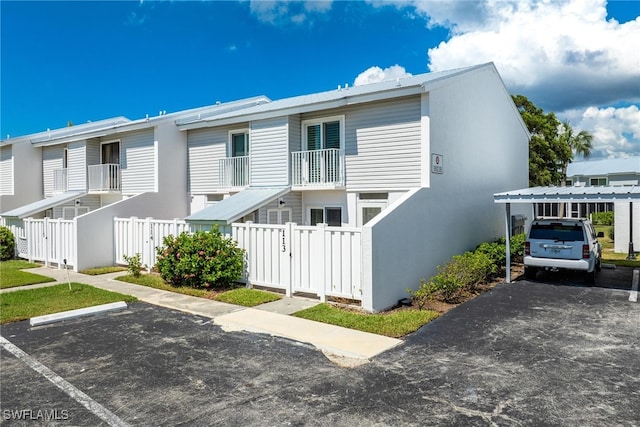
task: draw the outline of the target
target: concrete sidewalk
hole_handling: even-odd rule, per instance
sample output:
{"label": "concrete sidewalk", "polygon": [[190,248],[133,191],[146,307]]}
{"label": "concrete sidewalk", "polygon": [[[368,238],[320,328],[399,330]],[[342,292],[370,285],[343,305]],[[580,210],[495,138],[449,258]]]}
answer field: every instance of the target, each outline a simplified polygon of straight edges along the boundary
{"label": "concrete sidewalk", "polygon": [[114,279],[127,273],[119,272],[94,276],[46,267],[39,267],[28,271],[53,278],[57,281],[47,283],[0,290],[0,293],[49,286],[69,281],[88,284],[103,289],[130,295],[137,297],[140,301],[212,319],[226,331],[245,331],[269,334],[311,344],[322,350],[325,355],[337,363],[349,365],[359,364],[403,342],[397,339],[289,316],[289,314],[319,304],[317,300],[305,298],[290,298],[284,297],[278,301],[261,305],[253,308],[247,308],[212,300],[175,293],[119,281]]}

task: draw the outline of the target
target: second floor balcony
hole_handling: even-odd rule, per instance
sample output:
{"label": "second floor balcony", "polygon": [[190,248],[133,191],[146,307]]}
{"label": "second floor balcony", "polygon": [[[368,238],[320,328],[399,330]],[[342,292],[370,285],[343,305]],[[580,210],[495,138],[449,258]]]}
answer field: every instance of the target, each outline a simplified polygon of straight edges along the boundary
{"label": "second floor balcony", "polygon": [[344,187],[345,183],[345,170],[344,153],[338,149],[325,149],[321,150],[316,150],[295,152],[291,153],[292,157],[292,188],[314,188],[327,189]]}
{"label": "second floor balcony", "polygon": [[120,164],[101,164],[99,165],[94,165],[88,166],[88,191],[91,192],[107,193],[114,192],[121,192],[121,187]]}
{"label": "second floor balcony", "polygon": [[250,180],[250,169],[249,156],[241,156],[237,157],[232,157],[221,159],[218,164],[219,168],[219,187],[227,189],[241,189],[249,186]]}

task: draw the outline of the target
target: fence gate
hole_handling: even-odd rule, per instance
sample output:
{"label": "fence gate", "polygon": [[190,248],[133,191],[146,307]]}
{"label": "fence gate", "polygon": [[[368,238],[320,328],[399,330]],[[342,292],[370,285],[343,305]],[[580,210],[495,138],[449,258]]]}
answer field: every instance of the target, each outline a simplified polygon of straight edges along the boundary
{"label": "fence gate", "polygon": [[136,217],[129,218],[114,218],[114,231],[115,239],[114,246],[116,263],[121,264],[128,264],[124,258],[125,255],[130,257],[135,255],[140,254],[142,264],[150,268],[155,265],[157,259],[156,248],[162,246],[164,238],[169,235],[177,236],[181,233],[190,229],[185,221],[176,219],[172,220],[157,220],[150,218],[141,219]]}

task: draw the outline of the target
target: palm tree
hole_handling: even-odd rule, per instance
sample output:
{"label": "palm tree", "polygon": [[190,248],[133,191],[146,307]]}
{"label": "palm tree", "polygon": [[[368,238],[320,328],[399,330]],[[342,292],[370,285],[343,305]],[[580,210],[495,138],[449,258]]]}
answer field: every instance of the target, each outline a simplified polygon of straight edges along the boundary
{"label": "palm tree", "polygon": [[593,137],[589,132],[582,130],[576,134],[568,121],[563,121],[561,127],[562,129],[559,135],[563,153],[560,157],[561,167],[561,186],[565,186],[566,182],[567,168],[569,163],[573,160],[574,154],[580,155],[586,159],[590,156],[593,147],[592,143]]}
{"label": "palm tree", "polygon": [[[560,127],[558,141],[560,146],[559,149],[560,152],[558,156],[561,168],[560,184],[562,187],[566,186],[566,181],[568,164],[573,160],[574,153],[582,155],[585,159],[589,157],[591,153],[593,136],[588,132],[583,130],[576,134],[568,121],[563,121]],[[559,207],[559,216],[564,218],[565,210],[565,203],[561,203]]]}

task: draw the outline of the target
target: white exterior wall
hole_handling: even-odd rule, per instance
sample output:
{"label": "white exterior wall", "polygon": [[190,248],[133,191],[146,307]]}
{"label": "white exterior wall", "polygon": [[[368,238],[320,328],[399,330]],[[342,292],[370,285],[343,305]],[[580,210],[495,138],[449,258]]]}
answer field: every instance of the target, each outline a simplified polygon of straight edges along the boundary
{"label": "white exterior wall", "polygon": [[78,271],[92,267],[109,266],[115,264],[114,243],[114,217],[128,217],[135,216],[140,218],[151,217],[158,219],[164,219],[159,217],[158,212],[163,212],[172,203],[159,193],[150,192],[136,195],[75,218],[77,223],[76,250],[75,258],[77,261],[73,271]]}
{"label": "white exterior wall", "polygon": [[87,189],[87,182],[86,141],[80,141],[78,142],[73,142],[68,144],[67,149],[67,187],[68,191],[83,191]]}
{"label": "white exterior wall", "polygon": [[53,146],[46,146],[42,148],[42,173],[44,193],[44,197],[51,197],[53,193],[54,176],[53,172],[54,170],[63,168],[64,145],[55,145]]}
{"label": "white exterior wall", "polygon": [[345,142],[347,190],[371,190],[382,189],[386,190],[415,188],[420,186],[421,150],[420,98],[415,97],[376,103],[348,111],[345,118]]}
{"label": "white exterior wall", "polygon": [[283,207],[286,209],[291,209],[291,217],[290,221],[300,225],[303,224],[302,203],[302,193],[298,192],[291,192],[280,198],[285,202],[284,205],[280,206],[277,199],[261,208],[258,213],[258,219],[259,223],[266,224],[268,223],[267,210]]}
{"label": "white exterior wall", "polygon": [[188,131],[187,137],[189,190],[193,195],[202,194],[210,194],[218,192],[219,172],[218,160],[227,157],[227,149],[230,127],[223,127],[221,128],[208,128]]}
{"label": "white exterior wall", "polygon": [[0,147],[0,196],[10,196],[14,194],[14,158],[12,152],[12,146],[10,145]]}
{"label": "white exterior wall", "polygon": [[154,215],[159,218],[172,218],[183,217],[189,215],[188,175],[187,167],[188,163],[187,156],[187,136],[185,132],[180,132],[172,121],[168,121],[157,126],[155,130],[155,147],[157,161],[154,174],[157,180],[157,190],[166,200],[165,205]]}
{"label": "white exterior wall", "polygon": [[[155,167],[156,161],[154,137],[154,133],[153,129],[127,134],[120,137],[121,179],[121,190],[123,195],[130,195],[156,191],[156,180]],[[109,138],[105,138],[102,142],[107,142],[113,140]]]}
{"label": "white exterior wall", "polygon": [[430,173],[430,165],[424,165],[429,172],[427,181],[431,187],[412,190],[363,228],[363,280],[365,289],[363,307],[368,310],[378,311],[392,306],[401,298],[407,297],[406,288],[417,288],[422,278],[427,279],[436,273],[436,266],[445,262],[452,256],[474,248],[480,243],[505,234],[504,207],[493,203],[493,193],[528,186],[528,134],[499,77],[493,70],[484,69],[447,81],[447,85],[431,91],[422,106],[423,126],[430,133],[424,149],[427,153],[436,153],[444,156],[443,174]]}
{"label": "white exterior wall", "polygon": [[[616,202],[614,205],[614,251],[620,253],[628,253],[630,238],[630,222],[629,218],[630,210],[630,202]],[[634,251],[640,251],[640,202],[634,202],[632,210],[633,212],[633,237]]]}
{"label": "white exterior wall", "polygon": [[86,162],[87,166],[92,165],[99,165],[101,161],[101,145],[99,139],[94,139],[96,140],[87,141],[86,148]]}
{"label": "white exterior wall", "polygon": [[289,184],[289,166],[288,119],[284,117],[274,119],[255,121],[251,123],[250,138],[250,156],[251,186],[261,187],[268,186],[285,186]]}

